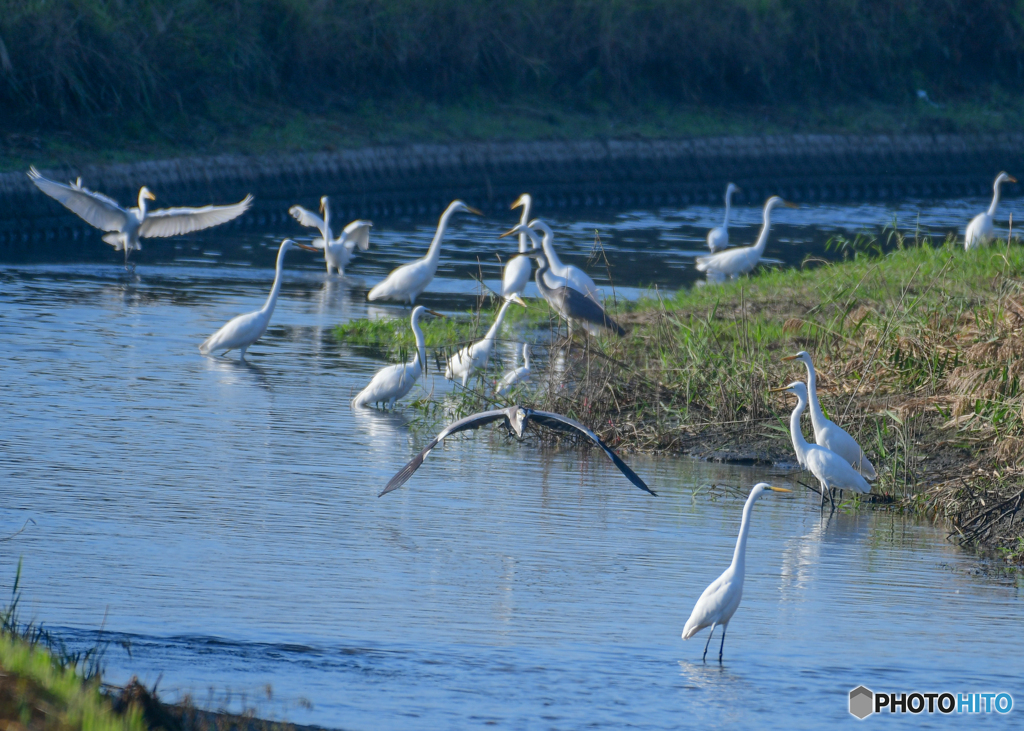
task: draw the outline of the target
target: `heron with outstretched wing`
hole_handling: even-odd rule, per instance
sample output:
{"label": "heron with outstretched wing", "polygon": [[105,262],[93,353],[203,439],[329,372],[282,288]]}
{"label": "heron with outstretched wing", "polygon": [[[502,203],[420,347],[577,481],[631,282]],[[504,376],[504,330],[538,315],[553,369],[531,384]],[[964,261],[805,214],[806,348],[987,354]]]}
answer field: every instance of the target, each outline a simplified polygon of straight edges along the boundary
{"label": "heron with outstretched wing", "polygon": [[530,409],[514,405],[507,408],[477,413],[454,422],[443,430],[417,455],[392,478],[378,496],[382,496],[400,487],[408,481],[431,451],[446,438],[459,432],[477,429],[497,421],[503,421],[505,427],[521,439],[528,423],[532,421],[538,425],[554,430],[585,437],[598,446],[624,475],[637,487],[651,494],[656,495],[632,469],[594,432],[579,422],[563,415]]}

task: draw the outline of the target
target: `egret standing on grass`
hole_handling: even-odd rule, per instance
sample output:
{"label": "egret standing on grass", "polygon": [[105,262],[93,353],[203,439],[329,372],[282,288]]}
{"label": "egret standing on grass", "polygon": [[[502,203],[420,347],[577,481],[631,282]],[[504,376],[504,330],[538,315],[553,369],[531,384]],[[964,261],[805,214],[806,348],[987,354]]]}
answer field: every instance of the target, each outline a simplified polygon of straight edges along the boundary
{"label": "egret standing on grass", "polygon": [[387,278],[372,288],[367,296],[368,300],[389,299],[402,300],[414,304],[417,297],[423,292],[433,279],[439,263],[441,242],[452,215],[459,212],[465,212],[483,216],[482,212],[469,206],[460,200],[454,200],[440,216],[438,227],[425,257],[399,267],[392,271]]}
{"label": "egret standing on grass", "polygon": [[500,380],[496,387],[495,391],[497,395],[502,396],[508,393],[514,386],[525,383],[529,380],[531,373],[531,368],[529,354],[530,347],[528,343],[524,343],[522,352],[524,360],[524,365],[519,367],[515,367]]}
{"label": "egret standing on grass", "polygon": [[731,565],[703,591],[685,625],[681,639],[686,640],[708,626],[712,627],[701,659],[706,659],[707,650],[716,627],[722,626],[722,635],[718,661],[722,660],[726,630],[729,622],[740,604],[745,574],[745,558],[746,542],[750,524],[750,517],[754,503],[765,490],[780,492],[791,492],[791,490],[776,487],[763,483],[758,483],[751,491],[744,506],[741,525]]}
{"label": "egret standing on grass", "polygon": [[295,247],[316,252],[315,248],[298,243],[286,238],[280,246],[277,258],[275,278],[271,291],[264,305],[260,310],[235,317],[200,345],[199,350],[204,356],[221,352],[221,356],[234,349],[240,349],[239,360],[245,360],[245,351],[261,337],[267,328],[275,308],[280,290],[285,254],[290,248]]}
{"label": "egret standing on grass", "polygon": [[608,315],[600,305],[577,290],[567,286],[550,287],[545,275],[548,271],[548,264],[543,253],[538,252],[535,256],[538,262],[538,268],[535,277],[536,284],[542,296],[547,302],[569,325],[571,335],[573,323],[577,323],[591,334],[597,335],[601,328],[606,328],[623,337],[627,332]]}
{"label": "egret standing on grass", "polygon": [[794,394],[798,400],[790,419],[790,428],[793,445],[800,465],[812,473],[820,484],[822,506],[824,502],[825,494],[833,489],[850,489],[856,492],[866,494],[870,493],[871,487],[861,474],[856,471],[847,460],[823,446],[807,443],[802,433],[800,418],[807,404],[807,389],[805,383],[797,381],[784,388],[772,389],[773,392],[788,392]]}
{"label": "egret standing on grass", "polygon": [[741,189],[730,181],[727,186],[725,194],[725,211],[723,225],[719,227],[712,228],[707,235],[707,244],[711,252],[714,253],[727,247],[729,242],[729,236],[728,229],[732,195]]}
{"label": "egret standing on grass", "polygon": [[422,373],[425,363],[425,337],[419,326],[419,321],[424,314],[444,317],[439,313],[429,310],[422,306],[418,306],[413,309],[411,316],[411,326],[416,344],[416,352],[409,363],[388,366],[378,371],[370,382],[352,401],[352,407],[367,406],[371,404],[384,403],[387,408],[394,408],[396,400],[405,396],[411,389]]}
{"label": "egret standing on grass", "polygon": [[477,429],[485,425],[501,420],[505,428],[521,439],[528,422],[532,422],[550,429],[586,438],[598,446],[632,484],[652,495],[656,495],[632,469],[594,432],[579,422],[563,415],[529,409],[514,405],[509,408],[477,413],[454,422],[443,430],[415,457],[394,476],[380,493],[379,497],[402,486],[422,464],[427,455],[442,441],[453,434],[463,431]]}
{"label": "egret standing on grass", "polygon": [[696,267],[698,271],[707,272],[709,281],[722,281],[726,278],[735,278],[754,269],[763,254],[770,230],[770,213],[776,206],[783,205],[793,208],[798,207],[776,195],[766,201],[763,212],[763,224],[758,239],[753,246],[728,249],[708,256],[698,257]]}
{"label": "egret standing on grass", "polygon": [[1007,182],[1017,183],[1017,179],[1004,172],[1000,172],[993,183],[993,197],[989,209],[973,218],[966,229],[965,240],[965,250],[971,250],[989,242],[995,237],[994,224],[994,218],[1000,198],[1000,187],[1002,183]]}
{"label": "egret standing on grass", "polygon": [[805,364],[808,374],[807,387],[809,394],[809,409],[816,443],[836,453],[848,462],[869,481],[878,478],[875,469],[856,440],[843,429],[825,417],[817,396],[816,387],[816,372],[810,355],[804,350],[795,355],[784,357],[783,361],[798,360]]}
{"label": "egret standing on grass", "polygon": [[160,209],[151,211],[147,209],[147,200],[156,199],[146,186],[140,188],[137,207],[125,209],[109,197],[82,187],[80,177],[76,183],[66,185],[44,178],[33,166],[27,175],[40,190],[66,207],[91,225],[107,232],[101,239],[119,251],[124,250],[126,268],[130,251],[141,249],[140,237],[167,237],[190,233],[222,224],[232,220],[247,211],[253,200],[251,194],[235,205]]}
{"label": "egret standing on grass", "polygon": [[445,379],[452,380],[460,376],[464,388],[471,374],[476,371],[485,369],[492,351],[497,333],[500,328],[508,306],[514,302],[525,307],[525,303],[518,294],[513,294],[503,302],[491,327],[480,341],[464,347],[449,360],[446,368]]}
{"label": "egret standing on grass", "polygon": [[355,220],[348,224],[336,240],[332,234],[329,201],[328,196],[322,196],[320,208],[322,217],[298,205],[291,206],[288,211],[301,225],[316,228],[320,231],[322,237],[313,239],[311,243],[315,248],[324,250],[327,271],[329,275],[333,267],[339,274],[344,275],[344,268],[351,259],[356,248],[362,251],[367,251],[369,247],[369,230],[373,225],[371,221],[363,220]]}
{"label": "egret standing on grass", "polygon": [[[525,231],[521,231],[519,237],[519,254],[511,258],[504,266],[501,293],[503,297],[507,298],[514,294],[521,295],[529,280],[532,270],[532,264],[528,254],[528,235]],[[532,201],[530,194],[523,193],[512,205],[512,209],[523,206],[520,225],[526,226],[530,214]],[[537,241],[533,238],[533,249],[537,248]]]}

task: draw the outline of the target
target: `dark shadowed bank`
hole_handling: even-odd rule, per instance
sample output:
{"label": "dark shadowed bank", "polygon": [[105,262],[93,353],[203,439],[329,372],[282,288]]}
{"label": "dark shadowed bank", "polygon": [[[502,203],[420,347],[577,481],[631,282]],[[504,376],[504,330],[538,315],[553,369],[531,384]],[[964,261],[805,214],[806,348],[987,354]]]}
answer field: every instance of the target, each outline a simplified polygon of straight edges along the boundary
{"label": "dark shadowed bank", "polygon": [[223,151],[251,153],[348,148],[402,142],[640,137],[647,138],[797,132],[976,132],[1018,128],[1024,87],[1024,9],[1015,1],[851,0],[835,4],[809,0],[655,0],[639,3],[610,0],[431,0],[427,2],[244,0],[210,3],[187,0],[111,3],[100,0],[0,0],[0,157],[16,168],[26,162],[123,160]]}

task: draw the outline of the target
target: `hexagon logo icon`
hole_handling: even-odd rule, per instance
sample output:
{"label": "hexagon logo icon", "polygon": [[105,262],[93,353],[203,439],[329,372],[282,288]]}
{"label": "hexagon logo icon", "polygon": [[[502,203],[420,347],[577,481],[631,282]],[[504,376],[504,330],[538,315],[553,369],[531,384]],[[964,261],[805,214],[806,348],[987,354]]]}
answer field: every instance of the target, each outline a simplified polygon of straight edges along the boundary
{"label": "hexagon logo icon", "polygon": [[863,720],[873,713],[873,692],[869,689],[863,686],[859,686],[849,692],[849,712],[859,720]]}

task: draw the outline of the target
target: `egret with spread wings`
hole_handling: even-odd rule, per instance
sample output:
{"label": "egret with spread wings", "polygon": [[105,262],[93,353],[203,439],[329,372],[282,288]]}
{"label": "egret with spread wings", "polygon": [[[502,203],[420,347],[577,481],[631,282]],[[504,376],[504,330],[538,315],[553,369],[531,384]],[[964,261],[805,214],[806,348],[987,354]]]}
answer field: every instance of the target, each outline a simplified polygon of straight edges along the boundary
{"label": "egret with spread wings", "polygon": [[169,237],[198,231],[231,221],[248,210],[253,200],[251,194],[237,204],[223,206],[208,206],[197,208],[175,208],[148,210],[147,201],[156,199],[146,186],[140,189],[137,207],[126,209],[109,197],[82,187],[80,178],[73,184],[63,184],[44,178],[33,166],[27,175],[40,190],[66,207],[91,225],[107,232],[101,239],[119,251],[124,250],[126,267],[130,251],[141,249],[140,238],[145,237]]}
{"label": "egret with spread wings", "polygon": [[632,469],[595,433],[579,422],[565,416],[549,412],[538,411],[514,405],[508,408],[483,412],[466,417],[451,424],[443,430],[417,455],[394,476],[378,496],[382,496],[404,485],[421,465],[428,454],[442,441],[453,434],[468,430],[474,430],[497,421],[502,421],[505,427],[521,439],[529,421],[550,429],[585,437],[598,446],[633,485],[651,494],[656,495]]}
{"label": "egret with spread wings", "polygon": [[351,259],[356,249],[366,252],[369,248],[369,230],[374,224],[369,220],[356,220],[349,223],[337,238],[333,238],[332,232],[329,200],[327,196],[322,196],[320,206],[321,216],[298,205],[291,206],[288,211],[301,225],[318,229],[322,237],[312,239],[311,245],[318,249],[324,249],[327,273],[331,273],[332,268],[342,275],[347,264]]}

